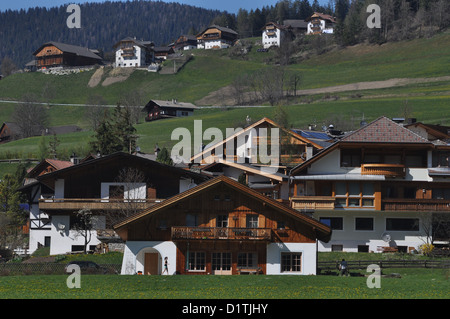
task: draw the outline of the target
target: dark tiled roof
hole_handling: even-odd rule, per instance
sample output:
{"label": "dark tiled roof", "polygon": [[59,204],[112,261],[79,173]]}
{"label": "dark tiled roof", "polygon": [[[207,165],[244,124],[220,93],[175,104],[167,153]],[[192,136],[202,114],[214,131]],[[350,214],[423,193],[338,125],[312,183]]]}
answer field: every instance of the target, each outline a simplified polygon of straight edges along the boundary
{"label": "dark tiled roof", "polygon": [[365,126],[342,138],[341,141],[346,142],[369,142],[380,143],[428,143],[430,142],[408,129],[383,116]]}
{"label": "dark tiled roof", "polygon": [[39,52],[46,46],[52,45],[56,47],[62,51],[65,52],[74,54],[78,56],[82,56],[94,59],[102,60],[103,59],[91,51],[89,48],[73,45],[57,42],[52,41],[44,44],[37,50],[35,51],[34,55],[35,55]]}

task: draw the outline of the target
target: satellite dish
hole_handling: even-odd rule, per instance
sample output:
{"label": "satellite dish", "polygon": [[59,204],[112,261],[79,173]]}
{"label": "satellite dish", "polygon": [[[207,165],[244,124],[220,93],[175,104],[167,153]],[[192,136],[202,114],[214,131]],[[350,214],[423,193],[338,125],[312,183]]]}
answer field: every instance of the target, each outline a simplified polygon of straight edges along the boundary
{"label": "satellite dish", "polygon": [[63,231],[65,229],[65,225],[60,223],[59,222],[57,228],[58,226],[58,230]]}
{"label": "satellite dish", "polygon": [[390,242],[391,240],[391,235],[387,233],[383,233],[381,237],[381,239],[385,242]]}

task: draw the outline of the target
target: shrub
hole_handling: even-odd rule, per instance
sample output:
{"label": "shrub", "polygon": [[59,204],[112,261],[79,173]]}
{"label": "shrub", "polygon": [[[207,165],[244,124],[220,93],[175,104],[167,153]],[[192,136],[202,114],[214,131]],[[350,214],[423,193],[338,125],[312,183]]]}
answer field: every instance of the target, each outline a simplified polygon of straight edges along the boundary
{"label": "shrub", "polygon": [[423,255],[428,256],[430,255],[434,248],[434,245],[430,244],[432,243],[427,243],[425,244],[424,244],[419,247],[420,251]]}

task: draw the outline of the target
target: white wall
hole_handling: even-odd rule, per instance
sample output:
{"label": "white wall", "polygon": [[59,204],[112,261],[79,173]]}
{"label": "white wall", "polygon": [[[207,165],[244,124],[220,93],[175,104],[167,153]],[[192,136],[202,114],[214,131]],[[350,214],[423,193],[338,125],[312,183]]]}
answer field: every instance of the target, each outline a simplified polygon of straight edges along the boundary
{"label": "white wall", "polygon": [[[74,230],[70,230],[70,216],[52,215],[51,229],[49,233],[51,237],[50,255],[54,255],[63,254],[67,253],[71,251],[73,245],[84,245],[84,237]],[[105,229],[105,216],[95,216],[96,220],[93,229]],[[90,242],[88,244],[88,248],[92,245],[96,245],[101,242],[97,239],[97,232],[94,230],[90,232],[92,234]],[[65,225],[63,230],[60,229],[59,225]]]}
{"label": "white wall", "polygon": [[[343,250],[350,252],[357,252],[359,245],[369,245],[369,251],[379,252],[381,247],[392,245],[412,247],[416,249],[421,245],[426,242],[426,234],[422,223],[427,222],[423,220],[424,215],[420,213],[410,212],[394,212],[372,211],[352,211],[348,209],[343,211],[322,212],[316,211],[313,217],[319,220],[322,217],[343,217],[343,230],[332,230],[332,235],[331,240],[327,243],[319,242],[319,251],[331,251],[333,245],[343,245]],[[419,231],[396,231],[386,230],[386,218],[419,218]],[[373,217],[373,230],[364,231],[360,230],[355,230],[355,219],[359,217],[366,218]],[[382,233],[390,233],[392,240],[390,244],[385,242],[381,239]]]}
{"label": "white wall", "polygon": [[136,200],[137,199],[146,199],[146,183],[119,183],[113,182],[111,183],[101,183],[101,198],[105,200],[107,200],[110,198],[109,189],[110,186],[124,186],[124,199]]}
{"label": "white wall", "polygon": [[175,274],[176,270],[176,247],[174,243],[170,241],[127,241],[125,247],[121,273],[123,275],[133,275],[140,271],[144,272],[144,263],[145,253],[157,252],[160,254],[159,273],[162,273],[163,261],[165,257],[168,257],[168,273],[171,275]]}
{"label": "white wall", "polygon": [[134,67],[139,66],[137,67],[144,66],[145,64],[145,50],[144,50],[140,47],[135,45],[133,47],[135,51],[135,55],[133,59],[126,58],[126,59],[122,57],[123,51],[124,50],[120,49],[116,50],[116,59],[115,66],[118,67]]}
{"label": "white wall", "polygon": [[269,36],[268,34],[269,32],[268,30],[264,30],[262,35],[262,39],[263,47],[266,49],[270,48],[272,46],[278,46],[278,48],[281,44],[281,40],[282,34],[280,29],[275,29],[274,31],[270,30],[270,32],[274,32],[275,33],[273,36]]}
{"label": "white wall", "polygon": [[[267,246],[267,255],[266,274],[271,275],[307,275],[316,274],[316,243],[272,243]],[[281,252],[302,252],[301,268],[301,272],[281,272]]]}

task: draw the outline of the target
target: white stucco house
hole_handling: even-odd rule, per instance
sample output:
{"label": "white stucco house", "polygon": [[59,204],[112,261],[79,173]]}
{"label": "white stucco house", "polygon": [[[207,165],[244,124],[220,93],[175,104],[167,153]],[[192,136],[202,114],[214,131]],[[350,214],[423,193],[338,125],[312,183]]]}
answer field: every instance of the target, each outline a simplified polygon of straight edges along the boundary
{"label": "white stucco house", "polygon": [[140,41],[135,38],[129,37],[123,39],[118,42],[113,46],[115,50],[115,67],[144,67],[150,64],[154,61],[154,43],[150,41]]}
{"label": "white stucco house", "polygon": [[283,42],[291,39],[291,33],[292,29],[290,26],[282,25],[273,22],[269,22],[264,26],[262,33],[262,42],[263,48],[267,49],[273,46],[280,47]]}
{"label": "white stucco house", "polygon": [[211,25],[196,36],[197,38],[197,49],[225,49],[233,46],[238,38],[238,33],[232,29],[215,25]]}
{"label": "white stucco house", "polygon": [[422,244],[429,242],[438,243],[443,237],[442,228],[448,229],[450,218],[450,168],[445,160],[450,154],[450,149],[447,143],[434,143],[386,117],[381,117],[376,120],[347,135],[315,156],[294,168],[290,174],[292,207],[302,212],[307,213],[333,228],[332,238],[328,243],[319,242],[319,251],[380,252],[389,250],[407,252],[418,250]]}
{"label": "white stucco house", "polygon": [[315,13],[305,20],[308,24],[307,25],[307,29],[306,33],[307,35],[316,34],[333,34],[334,32],[334,28],[336,24],[336,19],[330,15],[316,12],[313,12]]}

